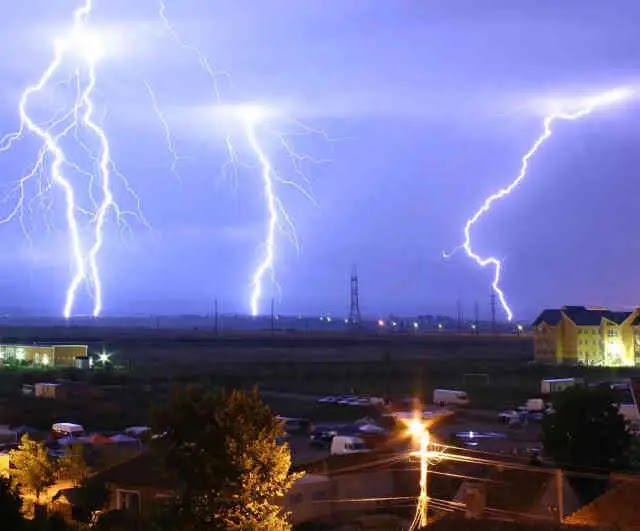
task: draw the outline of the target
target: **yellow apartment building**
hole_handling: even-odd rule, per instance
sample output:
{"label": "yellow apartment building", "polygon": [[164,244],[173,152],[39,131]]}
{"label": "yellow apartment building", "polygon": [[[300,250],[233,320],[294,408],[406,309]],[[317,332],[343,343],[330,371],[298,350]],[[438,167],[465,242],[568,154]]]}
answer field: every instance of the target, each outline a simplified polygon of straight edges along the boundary
{"label": "yellow apartment building", "polygon": [[629,311],[615,311],[599,308],[588,308],[581,306],[565,306],[559,309],[548,309],[543,311],[533,323],[534,353],[535,360],[542,363],[559,364],[609,366],[631,366],[640,365],[640,309]]}

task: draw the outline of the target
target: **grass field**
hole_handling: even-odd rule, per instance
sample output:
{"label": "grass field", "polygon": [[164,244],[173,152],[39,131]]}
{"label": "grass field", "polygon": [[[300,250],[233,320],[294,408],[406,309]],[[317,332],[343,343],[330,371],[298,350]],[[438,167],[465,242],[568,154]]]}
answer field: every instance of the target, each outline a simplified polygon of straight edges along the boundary
{"label": "grass field", "polygon": [[[12,329],[3,331],[4,342],[87,342],[91,352],[112,351],[115,366],[110,369],[85,372],[68,369],[44,372],[36,370],[0,370],[0,423],[27,424],[46,429],[55,420],[78,421],[90,429],[117,430],[129,425],[147,423],[150,407],[166,400],[172,386],[196,382],[209,387],[256,386],[267,392],[264,396],[277,413],[288,416],[303,416],[321,420],[347,418],[363,412],[347,408],[329,408],[316,405],[314,397],[327,394],[361,393],[396,398],[415,396],[429,402],[434,387],[455,388],[468,390],[473,407],[493,409],[512,407],[538,394],[541,378],[582,375],[587,381],[622,378],[640,373],[634,369],[550,367],[531,365],[532,347],[530,338],[511,336],[482,336],[441,334],[407,335],[384,334],[356,335],[349,334],[257,333],[217,336],[211,331],[123,330],[56,328],[52,329]],[[99,391],[98,397],[60,402],[21,396],[21,384],[61,379],[85,380]]]}

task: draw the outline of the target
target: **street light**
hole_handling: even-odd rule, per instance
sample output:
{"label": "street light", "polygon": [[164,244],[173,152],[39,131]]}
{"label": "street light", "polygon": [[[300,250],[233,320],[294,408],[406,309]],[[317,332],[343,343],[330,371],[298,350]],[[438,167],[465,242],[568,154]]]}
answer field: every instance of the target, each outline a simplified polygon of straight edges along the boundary
{"label": "street light", "polygon": [[99,355],[99,360],[103,365],[104,366],[109,360],[111,356],[111,355],[105,352],[104,352]]}
{"label": "street light", "polygon": [[428,507],[427,484],[428,462],[429,454],[428,450],[430,438],[429,431],[421,419],[417,418],[413,418],[409,424],[409,431],[415,440],[419,440],[420,446],[419,454],[420,456],[420,475],[419,486],[420,490],[414,523],[412,529],[416,526],[422,528],[427,526],[427,515]]}

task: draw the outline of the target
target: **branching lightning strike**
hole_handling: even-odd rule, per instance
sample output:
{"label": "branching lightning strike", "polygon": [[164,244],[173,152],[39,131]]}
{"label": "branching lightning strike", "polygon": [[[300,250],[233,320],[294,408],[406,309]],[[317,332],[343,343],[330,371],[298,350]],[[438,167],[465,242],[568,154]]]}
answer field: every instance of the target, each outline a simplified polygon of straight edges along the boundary
{"label": "branching lightning strike", "polygon": [[[270,136],[275,138],[280,147],[290,160],[292,167],[300,182],[282,177],[276,170],[272,159],[267,152],[258,134],[258,128],[273,116],[273,109],[259,105],[223,105],[219,83],[220,76],[230,78],[228,73],[214,70],[205,54],[198,48],[186,42],[180,35],[168,17],[166,1],[158,0],[159,15],[167,32],[176,43],[195,56],[202,69],[210,78],[213,88],[215,105],[227,108],[234,119],[239,121],[243,129],[244,139],[258,163],[266,212],[265,225],[265,234],[262,244],[261,257],[251,277],[251,287],[249,299],[249,308],[252,316],[257,316],[260,311],[260,304],[263,296],[265,275],[270,274],[273,285],[279,288],[274,273],[274,268],[277,252],[277,235],[278,228],[288,235],[297,250],[300,248],[293,220],[285,208],[278,191],[278,184],[293,188],[314,204],[318,205],[309,190],[310,184],[303,167],[305,162],[315,163],[324,162],[296,152],[286,134],[269,130]],[[240,163],[238,152],[234,144],[231,132],[226,132],[225,137],[225,145],[227,153],[227,160],[223,167],[223,174],[229,166],[233,169],[233,173],[237,176]],[[327,138],[323,132],[312,129],[302,123],[294,121],[295,126],[304,134],[318,134]],[[160,122],[166,125],[166,121],[156,105],[156,113]]]}
{"label": "branching lightning strike", "polygon": [[[111,213],[115,215],[120,227],[128,227],[125,218],[134,216],[147,227],[151,226],[143,215],[141,200],[112,159],[109,138],[96,117],[95,91],[97,82],[96,68],[103,51],[101,39],[89,26],[89,19],[93,13],[93,0],[78,0],[81,5],[73,11],[73,22],[70,30],[55,42],[53,58],[38,80],[22,92],[18,106],[20,121],[19,129],[0,138],[0,153],[11,150],[16,143],[29,134],[39,138],[41,145],[31,169],[14,184],[1,202],[15,200],[7,214],[0,217],[0,225],[18,220],[26,238],[30,237],[24,212],[30,213],[32,201],[40,200],[43,214],[51,212],[53,202],[44,198],[56,186],[63,190],[65,202],[65,219],[69,238],[73,271],[66,293],[63,314],[68,319],[74,311],[79,287],[84,284],[89,288],[93,303],[92,314],[97,317],[103,309],[103,289],[98,260],[105,243],[105,227]],[[266,275],[270,273],[273,284],[278,287],[274,273],[278,229],[288,235],[298,250],[299,245],[293,221],[286,210],[278,190],[279,185],[291,187],[315,204],[304,168],[305,164],[321,162],[295,150],[287,134],[267,127],[265,122],[274,117],[273,109],[257,105],[223,105],[219,83],[220,76],[229,77],[227,73],[214,70],[206,56],[196,47],[184,41],[167,16],[167,7],[164,0],[157,0],[158,13],[167,33],[179,46],[193,54],[212,83],[214,106],[230,110],[237,125],[241,125],[242,141],[258,163],[266,213],[265,232],[260,259],[251,278],[250,309],[253,316],[259,313]],[[69,93],[72,83],[76,92],[70,107],[57,110],[49,120],[43,122],[33,117],[32,98],[47,91],[51,93],[60,87]],[[172,157],[171,172],[179,179],[178,164],[183,157],[179,155],[173,133],[153,86],[145,80],[145,88],[163,133],[166,146]],[[292,179],[283,178],[276,169],[274,160],[268,152],[264,134],[269,135],[287,156],[296,176]],[[234,144],[232,131],[228,130],[224,137],[227,159],[223,166],[223,174],[231,167],[236,177],[241,166],[239,152]],[[117,202],[113,185],[114,178],[121,181],[125,192],[136,202],[137,210],[123,210]],[[94,167],[90,170],[74,159],[74,152],[65,147],[67,138],[90,160]],[[293,120],[298,134],[325,134]],[[28,198],[27,185],[33,180],[38,191],[33,199]],[[59,81],[63,69],[76,67],[70,79]],[[89,134],[90,142],[85,142],[84,134]],[[88,206],[82,203],[86,195]]]}
{"label": "branching lightning strike", "polygon": [[[28,87],[22,92],[18,106],[20,123],[18,130],[4,136],[0,141],[0,152],[6,152],[29,133],[35,135],[42,143],[32,169],[18,180],[9,192],[7,199],[13,194],[17,194],[16,202],[10,212],[0,220],[3,225],[18,217],[23,230],[28,238],[24,215],[27,183],[39,174],[43,175],[47,160],[51,159],[50,168],[51,182],[39,182],[37,197],[47,192],[56,184],[62,189],[65,199],[65,215],[71,250],[74,272],[67,290],[63,310],[64,318],[70,318],[76,301],[78,287],[85,281],[91,288],[93,303],[92,316],[97,317],[103,308],[102,287],[98,258],[104,242],[104,229],[109,212],[113,210],[120,223],[122,216],[136,213],[121,210],[114,198],[111,186],[111,172],[115,167],[111,159],[110,143],[105,131],[96,121],[93,97],[96,84],[96,65],[102,54],[102,47],[96,34],[89,29],[88,21],[93,9],[93,0],[83,0],[82,4],[73,13],[73,22],[69,33],[55,41],[53,58],[36,83]],[[76,82],[76,95],[71,109],[62,113],[56,113],[52,119],[42,125],[30,114],[29,105],[31,98],[51,87],[56,75],[60,74],[66,59],[79,61],[73,77]],[[97,175],[81,168],[63,148],[62,141],[72,131],[79,147],[90,155],[92,161],[97,162]],[[75,173],[89,176],[88,192],[92,205],[91,209],[81,206],[77,189],[70,174]],[[78,133],[80,129],[90,132],[97,140],[99,146],[98,155],[93,155],[90,149],[80,141]],[[78,214],[88,214],[92,225],[90,245],[84,245]],[[100,182],[101,199],[96,199],[92,193],[95,178]],[[125,187],[131,194],[132,190],[125,181]],[[118,176],[126,181],[121,173],[117,172]]]}
{"label": "branching lightning strike", "polygon": [[544,143],[552,136],[554,123],[558,121],[575,121],[590,114],[599,108],[615,104],[630,98],[633,94],[633,90],[626,88],[619,88],[604,92],[580,101],[572,112],[555,112],[545,117],[543,124],[543,131],[523,157],[518,175],[510,184],[486,198],[481,206],[465,224],[464,229],[464,242],[452,252],[442,254],[446,258],[452,256],[458,249],[463,249],[467,255],[483,268],[490,265],[494,267],[494,274],[492,286],[509,321],[513,319],[513,313],[507,302],[504,292],[500,286],[502,266],[501,260],[493,256],[482,257],[473,250],[471,240],[471,230],[484,214],[488,213],[495,202],[508,196],[525,178],[529,169],[530,161]]}

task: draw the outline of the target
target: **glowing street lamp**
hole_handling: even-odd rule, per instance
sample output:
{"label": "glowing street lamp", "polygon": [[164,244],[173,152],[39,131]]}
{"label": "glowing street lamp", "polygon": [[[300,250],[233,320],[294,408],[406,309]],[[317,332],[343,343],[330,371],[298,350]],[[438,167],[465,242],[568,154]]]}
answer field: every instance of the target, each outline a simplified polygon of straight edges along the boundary
{"label": "glowing street lamp", "polygon": [[412,527],[419,525],[419,529],[427,526],[428,499],[427,492],[427,478],[429,453],[428,449],[430,440],[430,435],[427,428],[420,418],[414,418],[409,424],[409,431],[415,440],[419,440],[420,446],[419,454],[420,456],[420,475],[419,486],[420,490],[415,518]]}
{"label": "glowing street lamp", "polygon": [[103,367],[110,359],[111,355],[105,352],[103,352],[98,356],[98,360],[103,364]]}
{"label": "glowing street lamp", "polygon": [[378,323],[378,326],[382,328],[383,327],[385,326],[385,321],[383,319],[379,319],[377,325]]}

